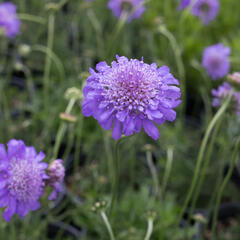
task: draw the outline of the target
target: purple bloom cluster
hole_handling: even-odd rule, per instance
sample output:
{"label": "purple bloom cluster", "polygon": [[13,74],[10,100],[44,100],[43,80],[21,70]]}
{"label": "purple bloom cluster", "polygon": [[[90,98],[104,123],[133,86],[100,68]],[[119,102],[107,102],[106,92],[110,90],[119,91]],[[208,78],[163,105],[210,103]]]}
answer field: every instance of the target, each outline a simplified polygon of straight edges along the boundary
{"label": "purple bloom cluster", "polygon": [[189,6],[190,2],[192,1],[190,0],[180,0],[180,4],[178,9],[181,10]]}
{"label": "purple bloom cluster", "polygon": [[117,60],[112,62],[111,67],[105,62],[98,63],[96,67],[97,72],[90,68],[91,76],[87,79],[87,83],[83,90],[84,100],[82,110],[84,116],[94,116],[105,130],[110,130],[113,125],[112,135],[114,139],[119,139],[122,133],[127,136],[138,133],[144,128],[145,132],[151,137],[156,140],[159,136],[159,132],[154,123],[160,125],[166,121],[174,121],[176,117],[176,112],[172,109],[179,105],[182,100],[179,100],[181,93],[180,89],[173,85],[178,85],[178,82],[169,71],[167,66],[158,67],[154,62],[150,65],[136,59],[129,60],[125,57],[116,56]]}
{"label": "purple bloom cluster", "polygon": [[23,217],[31,210],[37,210],[40,206],[39,199],[42,195],[44,186],[45,185],[44,180],[48,178],[45,172],[46,167],[47,168],[48,164],[41,161],[45,158],[45,154],[41,152],[38,155],[33,147],[26,147],[23,141],[19,140],[10,140],[7,145],[8,147],[8,151],[6,151],[4,145],[0,143],[0,207],[7,207],[4,212],[3,216],[6,221],[10,221],[11,217],[16,213],[21,217]]}
{"label": "purple bloom cluster", "polygon": [[220,86],[219,86],[217,90],[213,89],[212,92],[212,94],[214,98],[212,104],[215,107],[220,107],[224,99],[226,99],[229,95],[231,92],[232,96],[232,104],[233,108],[238,116],[240,113],[240,92],[236,91],[231,85],[225,82]]}
{"label": "purple bloom cluster", "polygon": [[226,47],[220,43],[206,48],[203,53],[202,65],[207,71],[211,78],[215,80],[223,77],[229,72],[230,66],[229,56],[232,50],[228,47]]}
{"label": "purple bloom cluster", "polygon": [[207,24],[211,21],[215,19],[219,11],[219,1],[217,0],[197,0],[195,4],[193,5],[192,10],[192,14],[202,19],[203,24]]}
{"label": "purple bloom cluster", "polygon": [[17,15],[16,11],[16,7],[13,3],[9,2],[5,2],[0,4],[0,28],[3,28],[6,36],[10,38],[12,38],[16,36],[19,32],[20,25],[20,21]]}
{"label": "purple bloom cluster", "polygon": [[49,200],[53,200],[57,197],[57,193],[62,191],[62,184],[64,179],[65,173],[65,169],[63,165],[63,161],[60,159],[56,159],[58,160],[54,160],[49,166],[48,169],[49,181],[49,185],[54,189],[49,197]]}
{"label": "purple bloom cluster", "polygon": [[109,9],[110,9],[117,18],[119,18],[125,13],[129,15],[128,20],[129,21],[130,21],[136,18],[140,18],[142,14],[145,10],[145,6],[144,8],[143,4],[145,0],[110,0],[108,4]]}
{"label": "purple bloom cluster", "polygon": [[22,140],[17,140],[13,139],[8,142],[7,147],[7,152],[3,144],[0,144],[0,208],[6,208],[3,213],[3,216],[6,221],[10,221],[12,216],[16,213],[22,218],[31,210],[37,210],[40,206],[39,199],[43,194],[46,181],[54,190],[50,197],[51,200],[56,197],[57,192],[61,191],[62,187],[61,188],[64,176],[64,168],[61,160],[56,160],[48,167],[49,177],[46,172],[48,164],[42,161],[45,157],[44,152],[37,153],[34,147],[27,147]]}

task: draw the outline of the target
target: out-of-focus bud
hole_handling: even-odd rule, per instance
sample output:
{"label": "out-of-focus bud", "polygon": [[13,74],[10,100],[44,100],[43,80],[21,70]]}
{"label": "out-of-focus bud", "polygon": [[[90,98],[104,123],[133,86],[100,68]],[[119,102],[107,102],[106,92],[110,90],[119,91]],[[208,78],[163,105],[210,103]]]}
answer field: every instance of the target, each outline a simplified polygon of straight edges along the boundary
{"label": "out-of-focus bud", "polygon": [[72,88],[68,88],[65,93],[65,98],[68,100],[73,99],[77,100],[81,100],[83,96],[81,90],[77,89],[79,88],[73,87]]}
{"label": "out-of-focus bud", "polygon": [[64,113],[60,113],[59,118],[60,116],[60,120],[61,119],[68,122],[72,123],[76,122],[77,118],[74,116],[70,114]]}
{"label": "out-of-focus bud", "polygon": [[100,212],[105,210],[106,206],[106,202],[104,201],[98,201],[93,205],[92,210],[94,212]]}
{"label": "out-of-focus bud", "polygon": [[24,65],[20,62],[19,61],[14,64],[14,69],[17,71],[23,71],[24,67]]}
{"label": "out-of-focus bud", "polygon": [[63,161],[60,159],[56,159],[58,160],[55,160],[51,163],[50,164],[47,170],[49,177],[48,181],[49,185],[49,186],[53,188],[53,190],[49,197],[49,200],[53,200],[57,197],[57,193],[62,191],[63,190],[62,186],[65,174],[65,169],[63,165]]}
{"label": "out-of-focus bud", "polygon": [[21,44],[18,48],[18,51],[21,56],[26,57],[31,51],[31,47],[29,45],[25,44]]}
{"label": "out-of-focus bud", "polygon": [[228,74],[227,77],[229,83],[230,83],[235,87],[240,88],[240,72],[235,72],[232,74]]}

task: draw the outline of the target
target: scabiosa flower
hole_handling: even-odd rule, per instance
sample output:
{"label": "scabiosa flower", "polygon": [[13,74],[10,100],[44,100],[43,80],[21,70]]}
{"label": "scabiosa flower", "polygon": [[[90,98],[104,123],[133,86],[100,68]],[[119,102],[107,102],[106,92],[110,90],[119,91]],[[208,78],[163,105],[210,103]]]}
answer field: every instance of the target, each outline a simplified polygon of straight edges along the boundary
{"label": "scabiosa flower", "polygon": [[129,15],[128,20],[128,22],[136,18],[140,18],[142,14],[145,10],[145,8],[143,5],[143,4],[145,0],[110,0],[108,6],[108,7],[118,19],[119,18],[124,14],[128,14]]}
{"label": "scabiosa flower", "polygon": [[219,1],[217,0],[197,0],[195,4],[193,5],[192,10],[192,14],[202,19],[203,24],[207,24],[211,21],[215,19],[219,11]]}
{"label": "scabiosa flower", "polygon": [[231,92],[232,95],[232,103],[231,105],[232,107],[238,116],[240,113],[240,92],[239,92],[234,89],[233,89],[231,85],[225,82],[223,84],[219,86],[217,90],[214,89],[212,90],[212,94],[214,98],[212,104],[214,107],[218,107],[221,106],[222,102],[228,97]]}
{"label": "scabiosa flower", "polygon": [[49,181],[49,185],[54,189],[49,197],[49,200],[53,200],[57,197],[57,193],[62,191],[63,190],[62,185],[64,179],[65,173],[65,169],[62,163],[63,161],[60,159],[56,159],[58,160],[54,160],[49,166],[48,169]]}
{"label": "scabiosa flower", "polygon": [[159,136],[159,132],[154,123],[160,125],[166,121],[174,121],[176,117],[176,113],[173,109],[181,103],[179,99],[181,94],[179,87],[173,86],[179,84],[170,72],[168,66],[157,67],[156,62],[150,65],[136,59],[129,60],[125,57],[120,57],[116,55],[117,61],[113,61],[110,67],[106,62],[101,62],[96,65],[97,72],[90,68],[91,76],[87,79],[87,83],[83,90],[84,100],[82,110],[84,116],[94,116],[105,130],[110,130],[113,125],[112,135],[115,140],[120,138],[122,133],[127,136],[138,133],[144,128],[145,132],[151,137],[156,140]]}
{"label": "scabiosa flower", "polygon": [[13,3],[9,2],[4,2],[0,4],[0,28],[4,29],[4,32],[7,37],[12,38],[16,36],[19,32],[20,25],[20,21],[17,15],[16,11],[16,7]]}
{"label": "scabiosa flower", "polygon": [[202,63],[203,66],[207,71],[213,80],[218,79],[223,77],[229,72],[230,66],[229,56],[231,52],[231,50],[229,47],[225,47],[223,44],[219,43],[220,44],[213,45],[204,49]]}
{"label": "scabiosa flower", "polygon": [[184,8],[188,7],[191,1],[192,0],[180,0],[180,4],[178,8],[180,10],[184,9]]}
{"label": "scabiosa flower", "polygon": [[6,152],[4,145],[0,143],[0,208],[6,207],[5,211],[3,212],[3,216],[6,221],[10,221],[12,216],[16,213],[22,218],[31,210],[37,210],[40,206],[39,199],[43,193],[44,184],[44,180],[48,178],[45,172],[46,167],[47,168],[48,164],[41,161],[45,158],[45,154],[41,152],[38,155],[34,148],[25,146],[24,141],[14,139],[9,141],[7,145],[8,151]]}

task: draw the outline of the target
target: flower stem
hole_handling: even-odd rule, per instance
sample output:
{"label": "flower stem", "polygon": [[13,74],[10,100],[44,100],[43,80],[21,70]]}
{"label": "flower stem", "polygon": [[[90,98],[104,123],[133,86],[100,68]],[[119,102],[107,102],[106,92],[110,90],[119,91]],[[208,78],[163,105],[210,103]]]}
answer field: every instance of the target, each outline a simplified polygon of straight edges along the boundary
{"label": "flower stem", "polygon": [[190,201],[194,191],[199,175],[203,158],[204,153],[206,148],[207,143],[211,132],[218,120],[219,120],[226,110],[229,104],[232,97],[232,94],[229,94],[228,98],[217,112],[211,121],[207,129],[202,142],[201,145],[197,160],[197,163],[195,168],[194,173],[193,179],[189,190],[183,206],[178,219],[177,221],[177,225],[179,225],[183,216]]}
{"label": "flower stem", "polygon": [[216,137],[222,121],[220,119],[216,124],[215,128],[214,129],[213,133],[209,146],[206,156],[206,158],[204,162],[202,171],[198,185],[196,186],[196,190],[194,195],[193,198],[190,211],[189,218],[190,220],[192,215],[192,214],[195,208],[196,204],[200,191],[202,187],[203,182],[205,178],[209,165],[211,159],[211,155],[214,143],[215,143]]}
{"label": "flower stem", "polygon": [[145,240],[150,240],[151,234],[152,236],[153,226],[153,219],[150,219],[149,217],[148,222],[148,226],[146,235],[144,239]]}
{"label": "flower stem", "polygon": [[[61,122],[61,123],[56,136],[56,139],[53,152],[53,159],[56,159],[58,156],[59,148],[63,137],[67,128],[67,123],[63,122]],[[70,99],[70,100],[67,106],[65,113],[69,114],[71,111],[75,103],[75,99]]]}
{"label": "flower stem", "polygon": [[[51,66],[51,59],[48,54],[46,54],[44,72],[44,96],[45,104],[45,108],[46,110],[49,104],[48,94],[49,92],[49,81]],[[49,15],[48,22],[48,31],[47,48],[51,50],[52,50],[53,46],[54,36],[54,31],[55,17],[54,13],[51,12]]]}
{"label": "flower stem", "polygon": [[152,157],[152,153],[149,151],[147,151],[146,154],[147,163],[151,173],[155,189],[155,192],[156,196],[158,195],[159,191],[159,182],[156,168],[153,162]]}
{"label": "flower stem", "polygon": [[104,211],[101,211],[100,213],[106,227],[108,231],[110,238],[110,240],[115,240],[115,239],[111,225],[107,217],[107,216]]}
{"label": "flower stem", "polygon": [[218,215],[218,211],[222,196],[225,189],[232,175],[232,173],[234,169],[238,154],[238,153],[240,146],[240,137],[238,137],[237,143],[236,143],[234,151],[233,156],[230,167],[224,179],[217,196],[216,205],[214,212],[213,221],[211,232],[211,239],[215,239],[215,232],[217,220]]}
{"label": "flower stem", "polygon": [[119,174],[119,146],[121,142],[122,139],[118,139],[114,144],[114,149],[113,162],[112,166],[114,171],[112,175],[112,194],[111,203],[110,212],[112,212],[115,202],[117,198],[118,192]]}

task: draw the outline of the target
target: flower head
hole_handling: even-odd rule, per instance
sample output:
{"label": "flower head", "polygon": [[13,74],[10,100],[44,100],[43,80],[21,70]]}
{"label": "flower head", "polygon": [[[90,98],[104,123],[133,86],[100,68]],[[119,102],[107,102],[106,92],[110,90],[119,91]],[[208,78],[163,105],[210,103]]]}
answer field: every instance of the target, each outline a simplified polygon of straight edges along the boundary
{"label": "flower head", "polygon": [[11,217],[16,213],[21,217],[23,217],[31,210],[37,210],[40,206],[39,199],[43,193],[44,184],[44,180],[48,178],[45,172],[45,170],[49,164],[41,162],[44,158],[45,154],[41,152],[38,155],[34,148],[25,146],[24,142],[20,140],[13,140],[8,141],[8,151],[6,151],[4,145],[0,143],[0,207],[7,207],[3,213],[3,216],[6,221],[10,221]]}
{"label": "flower head", "polygon": [[57,194],[57,193],[62,191],[62,184],[64,179],[65,173],[65,169],[62,163],[63,161],[60,159],[56,159],[58,160],[55,160],[49,165],[48,170],[48,174],[50,178],[49,179],[49,185],[54,189],[50,196],[49,195],[49,200],[52,200],[56,198]]}
{"label": "flower head", "polygon": [[113,125],[112,135],[114,139],[119,139],[122,133],[127,136],[140,132],[143,127],[145,131],[150,137],[156,140],[159,136],[159,132],[154,123],[160,125],[166,121],[175,121],[176,113],[173,109],[181,103],[179,99],[181,94],[179,87],[173,86],[179,84],[170,72],[167,66],[158,67],[154,62],[150,65],[136,59],[129,60],[125,57],[116,56],[117,60],[112,62],[111,66],[108,66],[106,62],[101,62],[96,65],[97,72],[90,68],[91,76],[87,79],[87,83],[83,90],[84,98],[82,111],[85,116],[94,116],[105,130],[110,130]]}
{"label": "flower head", "polygon": [[108,6],[108,7],[113,13],[117,18],[119,18],[124,14],[128,14],[128,21],[130,21],[136,18],[140,18],[142,14],[145,10],[145,8],[143,5],[143,4],[145,0],[110,0]]}
{"label": "flower head", "polygon": [[220,86],[219,86],[217,90],[213,89],[212,92],[212,94],[214,98],[212,104],[214,107],[218,107],[221,106],[222,102],[230,95],[228,94],[232,94],[232,103],[231,105],[232,107],[238,116],[240,113],[240,92],[237,91],[233,89],[231,85],[225,82]]}
{"label": "flower head", "polygon": [[211,78],[215,80],[223,77],[229,72],[230,66],[229,56],[232,50],[228,47],[226,47],[220,43],[206,48],[203,53],[202,65],[207,71]]}
{"label": "flower head", "polygon": [[17,15],[16,11],[16,7],[13,3],[9,2],[5,2],[0,4],[0,28],[3,28],[6,36],[10,38],[12,38],[16,36],[19,32],[20,25],[20,21]]}
{"label": "flower head", "polygon": [[184,8],[188,7],[191,1],[192,0],[180,0],[180,4],[178,8],[180,10],[184,9]]}
{"label": "flower head", "polygon": [[193,5],[192,10],[192,14],[202,19],[203,24],[207,24],[211,21],[215,19],[219,11],[219,1],[217,0],[197,0],[195,4]]}

